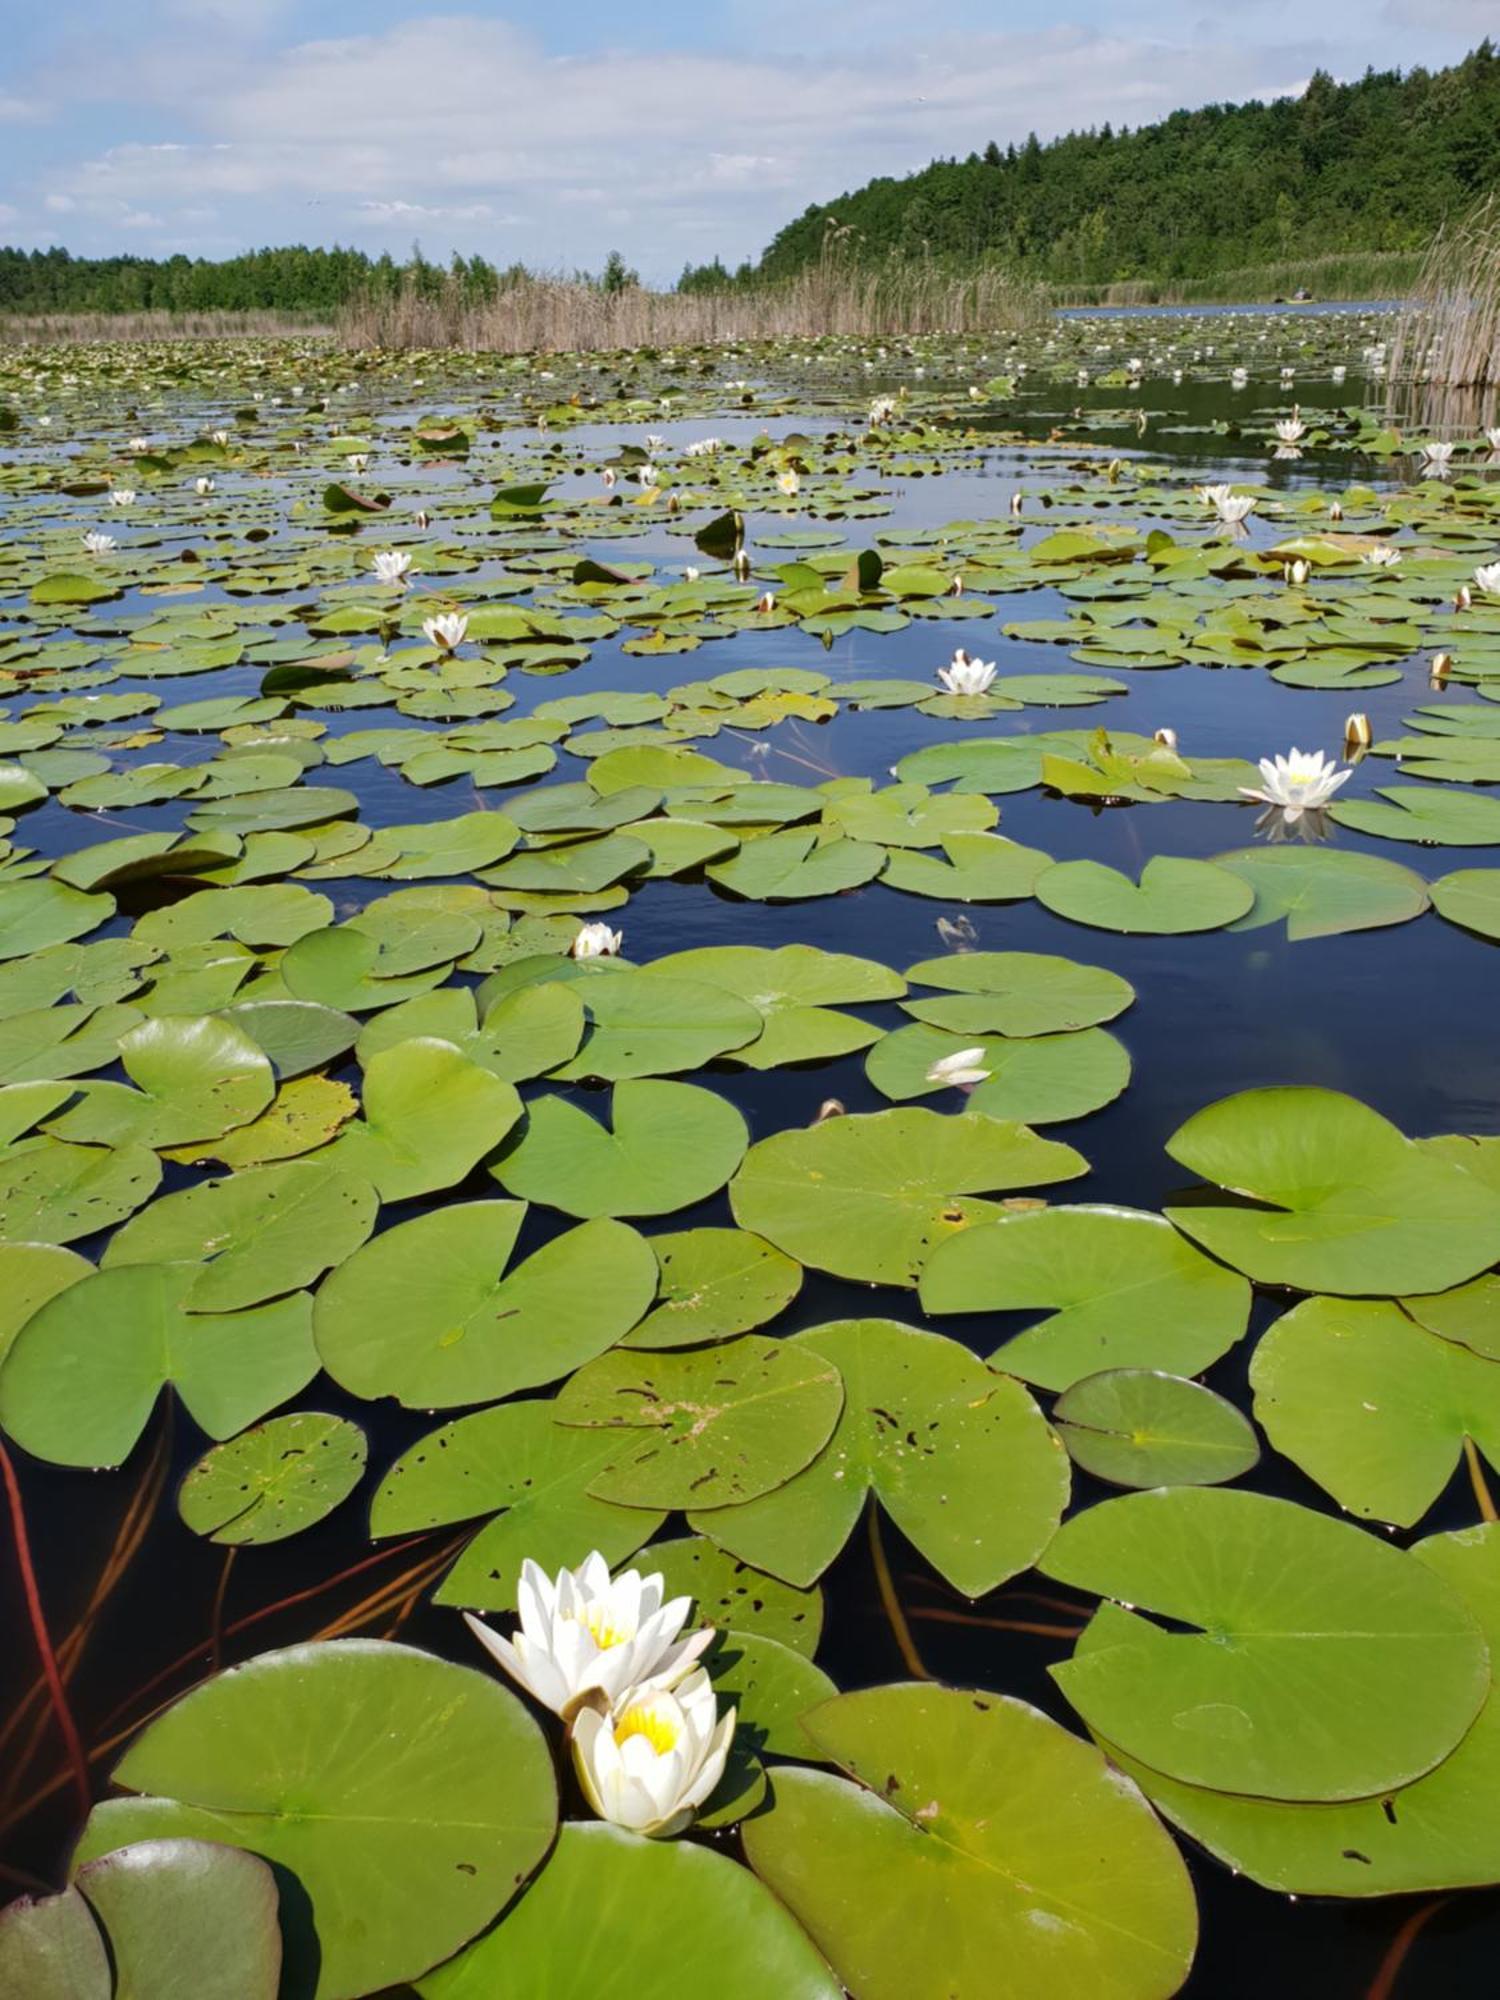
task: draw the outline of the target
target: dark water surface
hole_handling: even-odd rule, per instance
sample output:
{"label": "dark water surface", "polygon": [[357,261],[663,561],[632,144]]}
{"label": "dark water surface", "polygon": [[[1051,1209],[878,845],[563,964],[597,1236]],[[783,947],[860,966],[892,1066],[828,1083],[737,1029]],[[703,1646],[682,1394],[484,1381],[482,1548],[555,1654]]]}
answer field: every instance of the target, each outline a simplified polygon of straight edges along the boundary
{"label": "dark water surface", "polygon": [[[1066,1198],[1158,1209],[1183,1181],[1162,1143],[1192,1111],[1248,1085],[1307,1082],[1350,1091],[1411,1133],[1500,1133],[1500,950],[1429,915],[1417,926],[1289,945],[1280,929],[1141,939],[1078,928],[1030,901],[965,908],[978,948],[1051,952],[1112,968],[1137,987],[1137,1003],[1110,1026],[1132,1056],[1131,1085],[1108,1109],[1046,1133],[1077,1145],[1091,1165]],[[386,1557],[338,1586],[236,1627],[370,1557],[363,1510],[377,1478],[433,1420],[349,1398],[321,1377],[302,1403],[355,1416],[370,1435],[370,1473],[356,1500],[285,1544],[226,1555],[181,1527],[172,1504],[177,1480],[204,1447],[189,1420],[162,1407],[124,1470],[95,1476],[24,1462],[25,1501],[53,1632],[68,1631],[154,1453],[170,1455],[166,1493],[129,1574],[99,1617],[71,1690],[84,1740],[99,1745],[190,1685],[217,1656],[225,1663],[310,1635],[420,1555]],[[1239,1881],[1184,1842],[1200,1900],[1203,1940],[1186,1992],[1194,2000],[1355,2000],[1368,1993],[1397,1933],[1430,1898],[1351,1902],[1286,1899]],[[1418,660],[1398,685],[1350,694],[1289,689],[1261,672],[1183,667],[1128,675],[1129,693],[1101,708],[998,716],[985,735],[1079,727],[1174,728],[1187,755],[1241,756],[1339,745],[1350,706],[1368,710],[1377,736],[1400,734],[1399,719],[1431,696]],[[511,675],[516,715],[557,693],[669,686],[731,667],[806,665],[843,680],[879,675],[929,679],[957,643],[1002,661],[1002,671],[1070,666],[1061,648],[1000,639],[1004,622],[1065,614],[1067,601],[1048,590],[999,600],[993,624],[914,624],[893,635],[850,634],[827,648],[797,630],[747,634],[693,658],[631,659],[611,640],[564,680]],[[636,891],[622,914],[629,956],[642,962],[691,945],[808,941],[903,966],[942,949],[935,922],[956,910],[873,887],[805,905],[746,905],[707,887],[667,881]],[[971,1608],[887,1527],[893,1565],[926,1665],[942,1678],[1017,1694],[1077,1727],[1045,1669],[1071,1652],[1071,1638],[987,1626],[994,1618],[1069,1626],[1066,1592],[1022,1578]],[[1034,791],[1000,799],[1002,832],[1059,858],[1092,857],[1135,873],[1152,852],[1203,857],[1251,842],[1256,809],[1182,803],[1096,811]],[[899,757],[947,728],[896,709],[776,728],[763,762],[727,730],[708,746],[714,756],[799,783],[838,773],[884,777]],[[1246,392],[1151,379],[1133,400],[1153,421],[1144,445],[1130,422],[1100,428],[1095,443],[1190,460],[1196,474],[1266,478],[1265,452],[1207,432],[1213,419],[1289,400],[1263,381]],[[1493,1994],[1500,1960],[1500,1893],[1454,1894],[1422,1930],[1392,1991],[1399,1997]],[[1034,493],[1059,473],[1008,442],[959,473],[893,482],[894,514],[848,534],[1003,515],[1017,486]],[[858,1534],[825,1580],[829,1612],[820,1660],[845,1689],[906,1677]],[[763,1075],[722,1066],[707,1081],[742,1108],[754,1137],[807,1121],[830,1095],[854,1112],[886,1108],[854,1058]],[[359,795],[363,821],[378,826],[469,809],[452,786],[421,790],[367,759],[329,775]],[[71,1796],[59,1788],[7,1832],[0,1861],[29,1875],[59,1882],[77,1824]],[[914,1294],[856,1287],[812,1273],[779,1331],[869,1312],[922,1323]],[[456,1613],[432,1608],[425,1595],[369,1626],[472,1664],[475,1651]],[[13,1573],[4,1576],[0,1715],[36,1672]],[[54,855],[124,831],[49,803],[26,819],[27,841]],[[1024,425],[1043,434],[1054,408],[1121,409],[1121,391],[1044,388],[1023,403]],[[1342,486],[1377,469],[1312,457],[1268,471],[1285,486]],[[598,546],[601,559],[693,560],[689,543],[651,533]],[[1254,1484],[1326,1510],[1327,1496],[1269,1451]],[[1474,1497],[1461,1477],[1411,1537],[1473,1522]],[[1248,1408],[1249,1338],[1207,1374],[1209,1384]],[[255,690],[258,669],[195,676],[183,699]],[[1433,857],[1336,829],[1334,843],[1441,872]],[[760,418],[662,425],[674,437],[758,432]],[[945,1317],[941,1330],[987,1353],[1007,1329]],[[1299,384],[1304,410],[1358,401],[1357,387]],[[601,426],[567,440],[584,464],[621,439]],[[340,915],[387,883],[328,883]],[[1393,773],[1383,760],[1360,769],[1343,796],[1364,796]],[[723,1194],[665,1226],[729,1222]],[[359,711],[327,718],[333,734],[402,718]],[[532,1216],[520,1252],[562,1226]],[[1107,1494],[1075,1470],[1075,1506]],[[153,809],[152,827],[180,824],[187,804]],[[443,1200],[495,1191],[482,1173]],[[211,737],[178,742],[174,755],[210,754]],[[123,894],[117,933],[143,906]],[[169,1165],[164,1191],[196,1177]],[[871,1013],[893,1024],[905,1018],[890,1004]],[[1254,1333],[1273,1316],[1259,1299]]]}

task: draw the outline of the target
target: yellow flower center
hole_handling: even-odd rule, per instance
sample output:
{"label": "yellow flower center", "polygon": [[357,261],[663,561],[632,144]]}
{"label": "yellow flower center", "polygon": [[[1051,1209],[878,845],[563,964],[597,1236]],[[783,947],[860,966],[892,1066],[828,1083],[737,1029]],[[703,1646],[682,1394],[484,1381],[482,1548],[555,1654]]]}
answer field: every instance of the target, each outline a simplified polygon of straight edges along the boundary
{"label": "yellow flower center", "polygon": [[602,1651],[624,1644],[635,1635],[633,1630],[626,1627],[607,1604],[597,1602],[587,1606],[582,1612],[577,1622],[582,1623]]}
{"label": "yellow flower center", "polygon": [[667,1705],[648,1702],[634,1705],[625,1711],[614,1729],[615,1741],[622,1746],[630,1737],[643,1736],[658,1755],[665,1755],[676,1747],[682,1733],[679,1719]]}

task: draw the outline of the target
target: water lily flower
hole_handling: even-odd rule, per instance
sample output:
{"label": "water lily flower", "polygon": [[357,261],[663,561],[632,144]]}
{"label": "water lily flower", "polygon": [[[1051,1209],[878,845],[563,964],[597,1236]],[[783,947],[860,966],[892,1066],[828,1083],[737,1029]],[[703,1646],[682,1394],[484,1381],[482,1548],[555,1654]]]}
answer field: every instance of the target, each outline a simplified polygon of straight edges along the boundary
{"label": "water lily flower", "polygon": [[1362,560],[1373,567],[1398,567],[1402,560],[1402,553],[1400,549],[1388,544],[1380,543],[1364,552]]}
{"label": "water lily flower", "polygon": [[206,497],[214,493],[214,481],[211,476],[201,475],[194,481],[194,490],[199,497]]}
{"label": "water lily flower", "polygon": [[985,1080],[992,1074],[983,1064],[984,1048],[978,1046],[960,1050],[934,1061],[926,1071],[926,1081],[942,1085],[972,1086]]}
{"label": "water lily flower", "polygon": [[716,454],[722,449],[722,440],[715,436],[709,436],[688,444],[685,448],[685,456],[694,458]]}
{"label": "water lily flower", "polygon": [[1371,723],[1367,714],[1363,712],[1353,712],[1346,718],[1345,729],[1346,755],[1350,749],[1368,747],[1373,739]]}
{"label": "water lily flower", "polygon": [[1453,664],[1452,655],[1444,650],[1434,654],[1430,667],[1430,679],[1433,686],[1440,686],[1447,680]]}
{"label": "water lily flower", "polygon": [[1469,585],[1465,584],[1460,586],[1454,597],[1453,606],[1454,610],[1459,612],[1468,611],[1472,606],[1472,593]]}
{"label": "water lily flower", "polygon": [[1486,442],[1491,451],[1500,452],[1500,425],[1485,428],[1484,437]]}
{"label": "water lily flower", "polygon": [[1344,510],[1341,503],[1336,499],[1330,504],[1328,512],[1330,521],[1336,523],[1341,522],[1344,517]]}
{"label": "water lily flower", "polygon": [[751,563],[748,553],[743,549],[739,549],[735,554],[732,564],[733,573],[738,581],[747,581],[751,573]]}
{"label": "water lily flower", "polygon": [[1419,447],[1421,458],[1420,470],[1423,475],[1441,479],[1449,477],[1454,446],[1452,442],[1432,440],[1422,443]]}
{"label": "water lily flower", "polygon": [[1169,727],[1161,727],[1153,732],[1153,741],[1172,752],[1176,753],[1178,749],[1178,736],[1176,731]]}
{"label": "water lily flower", "polygon": [[977,696],[985,694],[996,677],[996,663],[986,663],[967,654],[964,649],[958,648],[948,666],[938,669],[936,677],[949,693],[960,696]]}
{"label": "water lily flower", "polygon": [[575,959],[617,955],[620,951],[624,932],[611,929],[605,922],[582,924],[569,950]]}
{"label": "water lily flower", "polygon": [[1308,563],[1305,559],[1297,558],[1284,565],[1284,579],[1290,586],[1299,587],[1306,583],[1310,572]]}
{"label": "water lily flower", "polygon": [[1248,370],[1243,367],[1237,366],[1232,369],[1230,379],[1231,388],[1238,390],[1244,389],[1248,384]]}
{"label": "water lily flower", "polygon": [[604,1715],[587,1708],[576,1718],[571,1736],[576,1773],[590,1804],[601,1817],[641,1835],[663,1838],[682,1831],[717,1787],[726,1764],[738,1712],[732,1707],[719,1717],[716,1697],[707,1673],[698,1667],[675,1689],[635,1690]]}
{"label": "water lily flower", "polygon": [[373,556],[373,567],[377,580],[382,584],[399,587],[405,584],[411,564],[411,555],[400,551],[380,551]]}
{"label": "water lily flower", "polygon": [[1286,445],[1297,445],[1306,434],[1307,426],[1300,418],[1300,414],[1295,411],[1290,418],[1277,419],[1274,425],[1274,433],[1279,442]]}
{"label": "water lily flower", "polygon": [[875,398],[869,406],[868,420],[871,426],[878,426],[889,422],[896,414],[897,402],[894,397],[886,395]]}
{"label": "water lily flower", "polygon": [[111,505],[121,508],[127,507],[135,502],[137,496],[134,489],[124,488],[117,488],[110,491],[109,498]]}
{"label": "water lily flower", "polygon": [[116,537],[99,531],[89,531],[82,536],[82,545],[87,553],[94,556],[107,554],[117,546]]}
{"label": "water lily flower", "polygon": [[1488,596],[1500,597],[1500,560],[1477,567],[1473,573],[1473,582],[1480,592]]}
{"label": "water lily flower", "polygon": [[601,480],[606,489],[612,488],[616,484],[617,475],[614,469],[610,467],[603,467],[600,474]]}
{"label": "water lily flower", "polygon": [[695,566],[689,565],[684,567],[683,574],[683,582],[690,584],[695,583],[700,580],[701,570]]}
{"label": "water lily flower", "polygon": [[612,1579],[602,1554],[594,1550],[577,1570],[561,1569],[554,1580],[529,1559],[524,1562],[518,1589],[519,1629],[509,1641],[472,1614],[465,1614],[471,1631],[507,1674],[547,1707],[568,1721],[592,1697],[607,1706],[632,1693],[637,1699],[677,1685],[715,1635],[710,1627],[680,1638],[692,1601],[687,1596],[664,1601],[663,1576],[629,1570]]}
{"label": "water lily flower", "polygon": [[1217,510],[1223,502],[1232,497],[1232,486],[1226,482],[1199,485],[1195,489],[1195,495],[1204,505]]}
{"label": "water lily flower", "polygon": [[128,449],[135,454],[146,453],[149,449],[149,444],[146,438],[137,436],[128,441]]}
{"label": "water lily flower", "polygon": [[1348,769],[1340,770],[1334,760],[1326,758],[1323,752],[1307,754],[1294,747],[1288,755],[1258,760],[1263,785],[1254,788],[1240,787],[1242,795],[1281,809],[1289,821],[1295,821],[1303,812],[1314,811],[1326,805],[1351,774]]}
{"label": "water lily flower", "polygon": [[461,613],[446,613],[429,618],[423,622],[422,629],[431,644],[450,652],[463,642],[468,628],[468,617]]}
{"label": "water lily flower", "polygon": [[800,479],[795,469],[788,469],[777,475],[776,486],[781,493],[788,497],[796,496],[800,489]]}
{"label": "water lily flower", "polygon": [[755,608],[758,613],[767,615],[773,613],[776,607],[776,601],[775,594],[769,590],[762,593],[757,600]]}
{"label": "water lily flower", "polygon": [[211,435],[211,441],[220,448],[228,445],[230,433],[226,430],[221,428],[214,431]]}
{"label": "water lily flower", "polygon": [[1254,496],[1231,494],[1215,502],[1218,519],[1227,526],[1240,527],[1255,510],[1257,502]]}
{"label": "water lily flower", "polygon": [[656,466],[649,462],[640,466],[634,474],[642,489],[655,489],[659,487],[661,476]]}
{"label": "water lily flower", "polygon": [[413,517],[414,523],[417,528],[424,531],[431,525],[432,515],[427,509],[417,509]]}
{"label": "water lily flower", "polygon": [[369,454],[365,452],[354,452],[347,455],[346,461],[353,473],[357,476],[362,475],[367,468],[369,461]]}
{"label": "water lily flower", "polygon": [[657,434],[648,434],[646,441],[646,450],[653,458],[665,452],[667,448],[667,439]]}
{"label": "water lily flower", "polygon": [[1347,374],[1347,367],[1343,364],[1336,364],[1331,371],[1331,380],[1336,385],[1344,384]]}

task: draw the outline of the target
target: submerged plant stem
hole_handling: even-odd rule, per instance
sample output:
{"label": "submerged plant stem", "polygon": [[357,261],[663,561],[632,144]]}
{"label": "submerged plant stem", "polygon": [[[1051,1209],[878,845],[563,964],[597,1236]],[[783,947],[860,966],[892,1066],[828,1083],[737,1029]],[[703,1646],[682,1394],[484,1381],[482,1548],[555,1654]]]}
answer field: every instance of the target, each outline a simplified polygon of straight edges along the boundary
{"label": "submerged plant stem", "polygon": [[1487,1523],[1494,1523],[1500,1519],[1484,1473],[1477,1449],[1472,1438],[1465,1435],[1463,1442],[1464,1455],[1471,1484],[1482,1520]]}
{"label": "submerged plant stem", "polygon": [[223,1616],[227,1592],[238,1550],[232,1545],[226,1552],[213,1601],[210,1623],[210,1663],[212,1672],[218,1673],[222,1668]]}
{"label": "submerged plant stem", "polygon": [[22,1586],[33,1635],[49,1690],[54,1714],[62,1736],[82,1812],[87,1815],[93,1802],[86,1755],[67,1700],[66,1690],[50,1638],[32,1558],[19,1481],[9,1451],[0,1442],[0,1476],[4,1480]]}
{"label": "submerged plant stem", "polygon": [[934,1678],[921,1658],[895,1588],[880,1529],[878,1503],[872,1491],[867,1504],[867,1525],[870,1550],[882,1603],[906,1667],[915,1678],[926,1681]]}
{"label": "submerged plant stem", "polygon": [[1085,1628],[1085,1623],[1063,1624],[969,1614],[943,1607],[913,1608],[910,1618],[988,1629],[1017,1631],[1043,1637],[1076,1640]]}
{"label": "submerged plant stem", "polygon": [[1419,1934],[1431,1919],[1454,1899],[1450,1896],[1442,1896],[1423,1904],[1403,1924],[1394,1937],[1376,1974],[1365,1994],[1365,2000],[1391,2000],[1400,1972]]}

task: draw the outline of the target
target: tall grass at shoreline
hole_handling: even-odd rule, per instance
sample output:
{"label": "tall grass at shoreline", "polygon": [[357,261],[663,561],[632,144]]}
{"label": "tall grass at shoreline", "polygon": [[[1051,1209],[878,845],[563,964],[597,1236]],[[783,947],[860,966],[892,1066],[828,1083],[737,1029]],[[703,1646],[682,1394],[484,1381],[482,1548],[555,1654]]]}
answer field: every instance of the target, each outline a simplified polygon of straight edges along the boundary
{"label": "tall grass at shoreline", "polygon": [[1289,298],[1299,289],[1306,289],[1317,300],[1333,303],[1404,298],[1416,280],[1424,259],[1420,251],[1363,252],[1331,254],[1235,268],[1197,279],[1129,280],[1102,286],[1050,287],[1051,302],[1063,307],[1266,303]]}
{"label": "tall grass at shoreline", "polygon": [[1389,373],[1393,393],[1425,386],[1455,389],[1485,389],[1500,385],[1500,194],[1492,193],[1453,225],[1445,225],[1432,244],[1391,343]]}
{"label": "tall grass at shoreline", "polygon": [[494,299],[475,302],[456,284],[425,295],[414,288],[355,301],[340,311],[335,332],[346,348],[445,348],[493,352],[604,352],[679,345],[708,345],[827,336],[871,338],[990,332],[1037,322],[1047,309],[1041,289],[995,268],[953,273],[930,264],[893,262],[871,267],[829,259],[775,285],[686,292],[658,291],[632,284],[613,290],[573,279],[528,276],[506,285]]}
{"label": "tall grass at shoreline", "polygon": [[221,339],[314,337],[331,335],[333,328],[319,315],[303,315],[267,310],[181,312],[149,311],[69,313],[40,315],[0,313],[0,344],[39,346],[112,342],[205,341]]}

